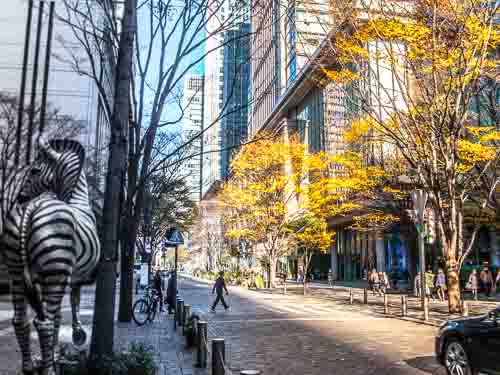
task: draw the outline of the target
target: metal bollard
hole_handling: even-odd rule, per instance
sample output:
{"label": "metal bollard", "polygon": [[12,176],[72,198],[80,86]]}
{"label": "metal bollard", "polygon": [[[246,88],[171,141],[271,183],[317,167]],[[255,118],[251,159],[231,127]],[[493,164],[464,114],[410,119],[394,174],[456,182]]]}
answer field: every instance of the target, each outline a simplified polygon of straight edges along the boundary
{"label": "metal bollard", "polygon": [[469,310],[467,302],[464,300],[462,300],[462,316],[464,317],[468,317],[469,315]]}
{"label": "metal bollard", "polygon": [[184,302],[182,299],[177,302],[177,309],[176,313],[177,317],[178,326],[182,327],[183,325],[183,318],[184,306]]}
{"label": "metal bollard", "polygon": [[427,296],[424,301],[424,321],[428,321],[429,319],[429,300]]}
{"label": "metal bollard", "polygon": [[407,309],[407,298],[406,296],[402,296],[401,299],[401,313],[402,317],[406,317],[407,315],[408,310]]}
{"label": "metal bollard", "polygon": [[364,288],[364,304],[368,304],[368,289],[366,288]]}
{"label": "metal bollard", "polygon": [[[184,306],[183,316],[182,314],[183,327],[185,327],[187,324],[192,314],[192,309],[191,305],[187,304]],[[183,329],[183,333],[185,336],[185,332]]]}
{"label": "metal bollard", "polygon": [[384,294],[384,314],[389,314],[388,298],[387,294]]}
{"label": "metal bollard", "polygon": [[197,349],[197,361],[196,366],[200,368],[206,368],[207,366],[207,321],[197,321],[197,335],[196,339]]}
{"label": "metal bollard", "polygon": [[212,375],[225,375],[225,343],[223,338],[214,338],[212,341]]}
{"label": "metal bollard", "polygon": [[349,303],[352,305],[354,302],[354,297],[352,289],[352,287],[349,292]]}
{"label": "metal bollard", "polygon": [[240,373],[240,375],[260,375],[260,371],[256,370],[242,370]]}

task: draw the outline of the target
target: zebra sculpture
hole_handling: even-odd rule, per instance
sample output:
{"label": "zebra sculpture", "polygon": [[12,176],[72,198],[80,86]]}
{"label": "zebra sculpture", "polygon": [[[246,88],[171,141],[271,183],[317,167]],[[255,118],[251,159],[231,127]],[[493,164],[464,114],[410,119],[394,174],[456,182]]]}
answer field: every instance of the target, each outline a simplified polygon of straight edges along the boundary
{"label": "zebra sculpture", "polygon": [[[2,213],[2,235],[0,242],[3,246],[6,261],[12,281],[12,299],[14,307],[13,325],[22,356],[22,368],[24,374],[54,375],[55,371],[54,366],[54,351],[58,344],[58,336],[61,319],[61,305],[67,286],[71,285],[71,297],[73,341],[78,346],[85,342],[86,335],[81,326],[79,315],[80,291],[82,285],[92,282],[97,264],[100,257],[100,246],[96,226],[96,220],[89,202],[87,183],[83,167],[85,156],[84,148],[78,142],[66,139],[46,141],[42,138],[39,143],[38,155],[29,172],[28,177],[22,187],[17,200],[7,211]],[[28,303],[37,314],[33,322],[39,337],[41,356],[40,368],[35,368],[32,358],[30,343],[30,323],[27,316]]]}

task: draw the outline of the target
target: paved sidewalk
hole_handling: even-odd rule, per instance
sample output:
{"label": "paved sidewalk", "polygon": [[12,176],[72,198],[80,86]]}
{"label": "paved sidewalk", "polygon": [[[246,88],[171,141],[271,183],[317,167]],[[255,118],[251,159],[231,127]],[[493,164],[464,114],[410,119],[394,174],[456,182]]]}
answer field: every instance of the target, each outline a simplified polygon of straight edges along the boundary
{"label": "paved sidewalk", "polygon": [[[184,349],[184,338],[179,328],[174,333],[172,317],[167,317],[167,314],[161,314],[153,323],[149,323],[142,327],[138,327],[134,322],[128,323],[115,322],[115,350],[128,350],[132,343],[141,343],[151,348],[155,354],[155,360],[159,370],[157,375],[205,375],[207,371],[193,368],[192,352]],[[8,296],[1,296],[0,303],[0,375],[18,375],[21,366],[20,355],[14,333],[10,323],[12,315],[12,308]],[[94,301],[94,287],[84,289],[81,304],[81,320],[90,339]],[[63,320],[60,335],[60,343],[71,346],[71,317],[68,298],[66,296],[63,306]],[[34,328],[32,330],[32,337],[34,354],[38,356],[38,342]],[[116,299],[118,305],[118,295]]]}
{"label": "paved sidewalk", "polygon": [[[429,320],[425,322],[420,299],[414,296],[392,291],[388,292],[389,315],[384,314],[384,302],[382,296],[375,295],[369,290],[367,305],[363,304],[365,281],[356,282],[336,282],[333,288],[325,282],[312,282],[307,284],[307,290],[304,302],[310,302],[311,298],[333,302],[347,310],[374,314],[379,317],[395,318],[433,326],[438,326],[443,322],[451,318],[459,317],[459,314],[449,314],[447,302],[434,301],[430,300],[429,307]],[[468,304],[470,316],[486,314],[500,305],[500,294],[488,299],[481,295],[478,301],[471,300],[466,293],[465,298]],[[287,295],[303,296],[303,285],[292,281],[287,281]],[[266,289],[252,290],[263,295],[284,295],[283,285],[273,289]],[[401,295],[407,295],[408,316],[401,317]],[[184,277],[206,284],[212,284],[212,281],[206,280],[184,275]],[[349,304],[349,294],[352,289],[354,297],[354,305]],[[244,290],[248,289],[241,287],[232,287]]]}
{"label": "paved sidewalk", "polygon": [[[349,286],[349,284],[336,284],[333,288],[321,283],[309,283],[305,298],[315,298],[324,299],[348,306],[357,311],[372,312],[379,316],[384,315],[384,304],[383,297],[368,291],[368,305],[363,304],[364,292],[362,284],[354,287]],[[389,317],[413,321],[419,323],[427,324],[438,326],[447,319],[459,317],[459,314],[449,314],[447,301],[442,302],[436,299],[435,301],[430,300],[429,305],[429,321],[425,322],[423,319],[423,312],[421,308],[421,299],[414,296],[390,291],[388,294],[389,310]],[[477,301],[468,299],[466,294],[466,299],[469,309],[469,316],[485,314],[494,309],[500,304],[498,294],[495,298],[487,299],[482,297]],[[303,286],[296,283],[287,285],[287,293],[299,295],[303,295]],[[401,315],[401,295],[407,295],[408,316],[404,318]],[[282,294],[284,288],[271,290],[265,292],[275,294],[277,293]],[[349,294],[351,290],[354,296],[354,305],[349,305]]]}

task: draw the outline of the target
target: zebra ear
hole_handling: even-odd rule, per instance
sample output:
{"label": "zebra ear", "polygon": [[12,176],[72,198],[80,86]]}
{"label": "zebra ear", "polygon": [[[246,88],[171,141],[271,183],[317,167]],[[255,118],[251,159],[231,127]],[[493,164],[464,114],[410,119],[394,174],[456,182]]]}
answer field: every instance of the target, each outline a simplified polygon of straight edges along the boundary
{"label": "zebra ear", "polygon": [[82,145],[76,141],[68,139],[54,139],[50,141],[50,149],[62,157],[57,159],[58,166],[56,179],[58,199],[68,202],[74,192],[77,185],[84,166],[85,156],[85,151]]}
{"label": "zebra ear", "polygon": [[51,145],[48,140],[44,135],[40,135],[38,142],[38,145],[41,151],[42,151],[54,161],[58,161],[59,155],[54,149]]}

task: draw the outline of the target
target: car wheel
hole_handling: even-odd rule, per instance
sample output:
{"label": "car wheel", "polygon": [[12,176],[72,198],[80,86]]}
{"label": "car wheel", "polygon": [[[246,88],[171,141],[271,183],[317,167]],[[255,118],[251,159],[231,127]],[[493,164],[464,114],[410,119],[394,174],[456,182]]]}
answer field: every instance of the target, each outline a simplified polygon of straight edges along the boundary
{"label": "car wheel", "polygon": [[450,339],[447,343],[445,348],[444,355],[444,364],[449,375],[475,375],[476,373],[471,367],[469,359],[466,352],[463,344],[459,340],[455,339]]}

